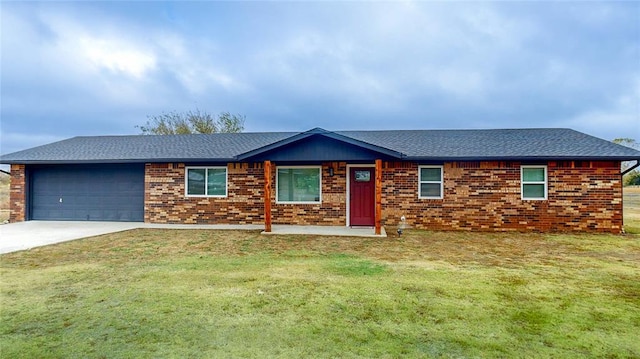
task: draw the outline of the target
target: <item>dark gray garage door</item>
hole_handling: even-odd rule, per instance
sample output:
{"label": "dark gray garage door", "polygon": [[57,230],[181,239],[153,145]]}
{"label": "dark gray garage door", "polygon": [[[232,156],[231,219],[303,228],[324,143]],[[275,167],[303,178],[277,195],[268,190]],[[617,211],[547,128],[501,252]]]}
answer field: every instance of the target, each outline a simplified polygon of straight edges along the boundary
{"label": "dark gray garage door", "polygon": [[30,207],[31,219],[38,220],[126,221],[143,221],[144,211],[144,166],[140,164],[133,164],[120,165],[106,164],[104,165],[73,165],[38,167],[31,170],[30,175],[31,190],[30,195],[31,209]]}

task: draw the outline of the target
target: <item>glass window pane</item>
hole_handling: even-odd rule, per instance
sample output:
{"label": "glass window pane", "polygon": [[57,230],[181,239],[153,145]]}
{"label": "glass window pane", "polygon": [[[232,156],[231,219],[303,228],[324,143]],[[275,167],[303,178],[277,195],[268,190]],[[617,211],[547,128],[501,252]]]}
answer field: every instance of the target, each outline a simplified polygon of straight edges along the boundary
{"label": "glass window pane", "polygon": [[320,201],[320,169],[316,168],[290,168],[286,169],[278,169],[278,187],[277,192],[279,201],[306,202],[316,202]]}
{"label": "glass window pane", "polygon": [[309,169],[293,169],[294,176],[294,180],[293,184],[294,188],[294,193],[293,201],[319,201],[319,195],[320,191],[319,184],[319,170],[314,168]]}
{"label": "glass window pane", "polygon": [[371,178],[371,171],[367,170],[358,170],[360,171],[355,171],[355,180],[358,182],[369,182]]}
{"label": "glass window pane", "polygon": [[188,195],[205,195],[205,169],[188,169],[187,192]]}
{"label": "glass window pane", "polygon": [[523,187],[523,198],[537,198],[535,199],[543,198],[545,197],[544,190],[544,185],[542,184],[524,184]]}
{"label": "glass window pane", "polygon": [[423,197],[440,197],[441,195],[440,191],[441,187],[442,186],[438,183],[421,183],[420,188],[421,189],[420,196]]}
{"label": "glass window pane", "polygon": [[291,180],[292,174],[289,169],[277,169],[278,182],[277,197],[279,201],[292,201],[293,193],[293,189],[291,185]]}
{"label": "glass window pane", "polygon": [[222,168],[212,168],[208,170],[207,185],[207,195],[214,196],[222,196],[226,195],[226,169]]}
{"label": "glass window pane", "polygon": [[545,172],[544,168],[524,168],[522,169],[523,177],[523,181],[530,182],[530,181],[541,182],[545,181],[545,176],[544,172]]}
{"label": "glass window pane", "polygon": [[421,176],[420,181],[441,181],[441,169],[439,168],[421,168]]}

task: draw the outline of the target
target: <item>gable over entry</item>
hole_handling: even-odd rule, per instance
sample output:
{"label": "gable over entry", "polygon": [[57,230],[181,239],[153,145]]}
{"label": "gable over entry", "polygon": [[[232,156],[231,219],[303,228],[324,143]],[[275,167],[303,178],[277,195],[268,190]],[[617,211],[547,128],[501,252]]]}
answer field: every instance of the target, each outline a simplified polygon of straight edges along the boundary
{"label": "gable over entry", "polygon": [[[372,206],[364,209],[372,223],[366,220],[350,224],[353,225],[374,225],[376,235],[381,233],[381,170],[382,158],[389,160],[393,159],[398,160],[402,158],[402,153],[373,145],[331,132],[320,129],[315,129],[291,137],[273,144],[249,152],[238,156],[239,160],[264,161],[264,176],[265,180],[264,201],[265,231],[270,233],[272,218],[272,190],[276,191],[275,196],[277,200],[279,194],[278,181],[274,184],[272,180],[277,167],[277,163],[292,164],[314,164],[326,162],[335,162],[375,164],[371,169],[373,175],[369,177],[370,185],[369,190],[358,194],[358,198],[345,201],[351,205],[345,211],[363,210],[358,206]],[[360,183],[353,182],[352,187],[343,186],[345,199],[349,190],[353,190],[352,195],[361,188]],[[347,183],[352,183],[347,180],[348,173],[343,173],[343,180]],[[329,167],[329,176],[333,177],[333,167]],[[320,181],[323,176],[322,166],[320,168]],[[277,179],[280,172],[275,175]],[[318,197],[318,203],[322,202]],[[366,195],[366,199],[361,197]]]}
{"label": "gable over entry", "polygon": [[376,159],[401,159],[404,155],[399,152],[382,147],[374,145],[332,132],[317,128],[312,130],[298,134],[272,144],[241,154],[236,157],[239,161],[257,161],[299,162],[354,161],[372,162]]}

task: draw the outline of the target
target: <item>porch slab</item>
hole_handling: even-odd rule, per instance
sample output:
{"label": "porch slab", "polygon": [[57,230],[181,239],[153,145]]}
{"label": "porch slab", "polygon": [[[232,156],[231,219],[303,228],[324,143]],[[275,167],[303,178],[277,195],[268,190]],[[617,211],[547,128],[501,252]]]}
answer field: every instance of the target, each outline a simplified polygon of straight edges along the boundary
{"label": "porch slab", "polygon": [[383,238],[387,237],[384,227],[381,227],[381,234],[376,236],[374,227],[357,227],[335,226],[313,226],[291,225],[272,225],[272,232],[266,232],[264,231],[260,234],[267,235],[315,235],[338,236],[361,237],[368,237]]}
{"label": "porch slab", "polygon": [[271,235],[293,235],[297,234],[314,235],[340,236],[361,237],[387,237],[384,227],[381,227],[381,234],[376,236],[374,227],[357,227],[335,226],[314,226],[292,225],[272,225],[272,232],[264,232],[264,225],[255,225],[245,224],[241,225],[223,224],[203,225],[193,224],[166,224],[140,223],[139,228],[174,229],[198,229],[221,230],[263,230],[260,234]]}

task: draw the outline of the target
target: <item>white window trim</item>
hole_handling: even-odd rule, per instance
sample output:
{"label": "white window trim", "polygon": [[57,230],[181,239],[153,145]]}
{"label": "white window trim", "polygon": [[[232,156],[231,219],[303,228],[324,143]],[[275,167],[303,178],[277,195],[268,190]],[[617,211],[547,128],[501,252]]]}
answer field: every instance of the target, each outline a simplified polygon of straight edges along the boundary
{"label": "white window trim", "polygon": [[[322,166],[276,166],[276,182],[275,186],[276,198],[276,203],[279,204],[322,204]],[[279,199],[279,193],[278,189],[279,179],[278,170],[281,169],[297,169],[295,168],[302,169],[307,168],[311,168],[318,169],[319,173],[319,201],[283,201]]]}
{"label": "white window trim", "polygon": [[[444,178],[443,180],[444,174],[444,170],[442,165],[419,165],[418,168],[418,199],[443,199],[444,193]],[[422,181],[421,176],[421,168],[439,168],[441,174],[440,181]],[[421,183],[440,183],[440,196],[422,196],[421,189]]]}
{"label": "white window trim", "polygon": [[[226,166],[190,166],[185,168],[185,197],[198,197],[203,198],[201,197],[212,198],[226,198],[228,195],[228,170]],[[205,169],[205,194],[207,191],[208,169],[225,169],[225,195],[210,195],[206,194],[202,195],[188,194],[188,169]]]}
{"label": "white window trim", "polygon": [[[546,165],[522,165],[520,171],[521,177],[520,175],[521,189],[521,200],[527,200],[536,201],[547,200],[548,196],[548,171]],[[544,184],[544,197],[538,197],[524,198],[524,188],[525,184]],[[540,169],[541,167],[544,171],[544,181],[524,181],[524,177],[523,170],[523,169],[527,168],[535,168]]]}

